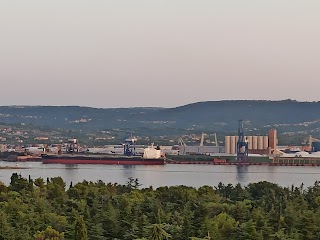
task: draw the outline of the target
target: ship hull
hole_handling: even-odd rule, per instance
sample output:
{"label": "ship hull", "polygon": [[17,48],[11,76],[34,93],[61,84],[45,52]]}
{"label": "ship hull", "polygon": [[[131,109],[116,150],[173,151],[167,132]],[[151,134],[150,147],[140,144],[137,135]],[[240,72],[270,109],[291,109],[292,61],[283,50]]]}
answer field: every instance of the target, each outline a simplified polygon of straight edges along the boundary
{"label": "ship hull", "polygon": [[116,165],[163,165],[165,164],[165,160],[164,158],[156,159],[148,159],[140,157],[96,157],[78,156],[80,157],[74,156],[42,156],[42,163],[47,164],[95,164]]}

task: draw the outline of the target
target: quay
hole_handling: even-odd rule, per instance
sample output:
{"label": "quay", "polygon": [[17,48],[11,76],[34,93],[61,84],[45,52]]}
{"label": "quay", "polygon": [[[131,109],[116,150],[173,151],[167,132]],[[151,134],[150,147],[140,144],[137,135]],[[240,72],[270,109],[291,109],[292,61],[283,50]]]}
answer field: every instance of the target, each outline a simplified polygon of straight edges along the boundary
{"label": "quay", "polygon": [[203,161],[181,160],[176,160],[168,159],[166,160],[166,164],[197,164],[218,165],[226,165],[247,166],[255,165],[257,166],[261,165],[266,166],[320,166],[320,158],[310,158],[300,157],[288,158],[280,157],[276,157],[267,161],[242,161],[244,162],[238,161],[240,162],[234,161],[228,161],[225,159],[215,158],[211,160]]}
{"label": "quay", "polygon": [[218,163],[211,161],[198,162],[192,161],[174,161],[176,162],[168,161],[170,162],[166,162],[166,164],[200,164],[205,165],[203,164],[210,165],[227,165],[246,166],[256,165],[271,166],[320,166],[320,164],[316,163],[277,163],[269,162],[271,163],[263,162],[229,162],[221,163],[223,162]]}

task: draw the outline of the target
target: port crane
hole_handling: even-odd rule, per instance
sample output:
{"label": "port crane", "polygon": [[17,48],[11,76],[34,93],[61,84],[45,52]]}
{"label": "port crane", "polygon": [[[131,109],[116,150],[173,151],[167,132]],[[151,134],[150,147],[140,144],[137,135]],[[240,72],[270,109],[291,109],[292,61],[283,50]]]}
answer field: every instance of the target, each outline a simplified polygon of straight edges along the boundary
{"label": "port crane", "polygon": [[[202,133],[200,143],[199,147],[200,145],[200,147],[203,146],[204,142],[204,138],[206,134],[204,133]],[[215,146],[218,147],[218,144],[217,137],[216,133],[212,134],[214,135]]]}
{"label": "port crane", "polygon": [[132,132],[129,137],[126,138],[123,144],[124,155],[129,156],[135,156],[136,154],[136,146],[137,138],[132,136]]}
{"label": "port crane", "polygon": [[[207,134],[203,132],[202,133],[199,146],[201,147],[204,146],[204,138]],[[179,146],[183,146],[186,147],[187,145],[183,140],[182,138],[179,138],[178,143]],[[217,136],[215,132],[213,135],[214,135],[215,146],[218,147],[219,145],[217,140]]]}
{"label": "port crane", "polygon": [[217,134],[215,133],[214,132],[215,144],[217,148],[219,146],[217,138]]}
{"label": "port crane", "polygon": [[237,160],[238,162],[242,162],[248,160],[248,143],[245,138],[245,134],[243,124],[243,120],[239,120],[238,135],[237,147],[236,151],[237,155]]}
{"label": "port crane", "polygon": [[200,143],[200,147],[203,146],[205,133],[202,132]]}
{"label": "port crane", "polygon": [[185,142],[184,142],[182,138],[179,138],[178,143],[180,146],[185,146],[183,147],[187,146]]}

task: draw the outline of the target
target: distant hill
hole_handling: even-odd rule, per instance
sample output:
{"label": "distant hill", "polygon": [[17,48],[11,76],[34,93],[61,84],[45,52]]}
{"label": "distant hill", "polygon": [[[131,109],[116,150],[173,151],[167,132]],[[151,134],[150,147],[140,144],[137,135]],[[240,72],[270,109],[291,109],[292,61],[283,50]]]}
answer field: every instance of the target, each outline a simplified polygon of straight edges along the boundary
{"label": "distant hill", "polygon": [[55,128],[91,130],[112,129],[138,129],[140,128],[166,132],[175,129],[188,129],[196,131],[236,132],[239,118],[246,121],[245,125],[248,131],[264,133],[271,128],[276,128],[281,132],[301,132],[305,131],[312,132],[317,134],[320,128],[320,102],[300,102],[291,100],[275,101],[264,101],[239,100],[235,101],[215,101],[201,102],[173,108],[111,108],[107,109],[72,106],[0,106],[0,122],[9,123],[19,123],[32,124],[38,126],[47,126]]}

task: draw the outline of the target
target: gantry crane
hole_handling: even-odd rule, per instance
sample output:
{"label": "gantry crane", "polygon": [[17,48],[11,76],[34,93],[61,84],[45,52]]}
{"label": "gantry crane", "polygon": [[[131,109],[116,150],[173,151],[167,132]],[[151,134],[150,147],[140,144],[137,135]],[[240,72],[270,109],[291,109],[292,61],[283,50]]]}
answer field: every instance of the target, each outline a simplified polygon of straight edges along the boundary
{"label": "gantry crane", "polygon": [[237,149],[237,161],[240,162],[247,161],[248,159],[248,143],[245,138],[245,134],[243,125],[243,121],[241,120],[239,120],[238,134]]}

